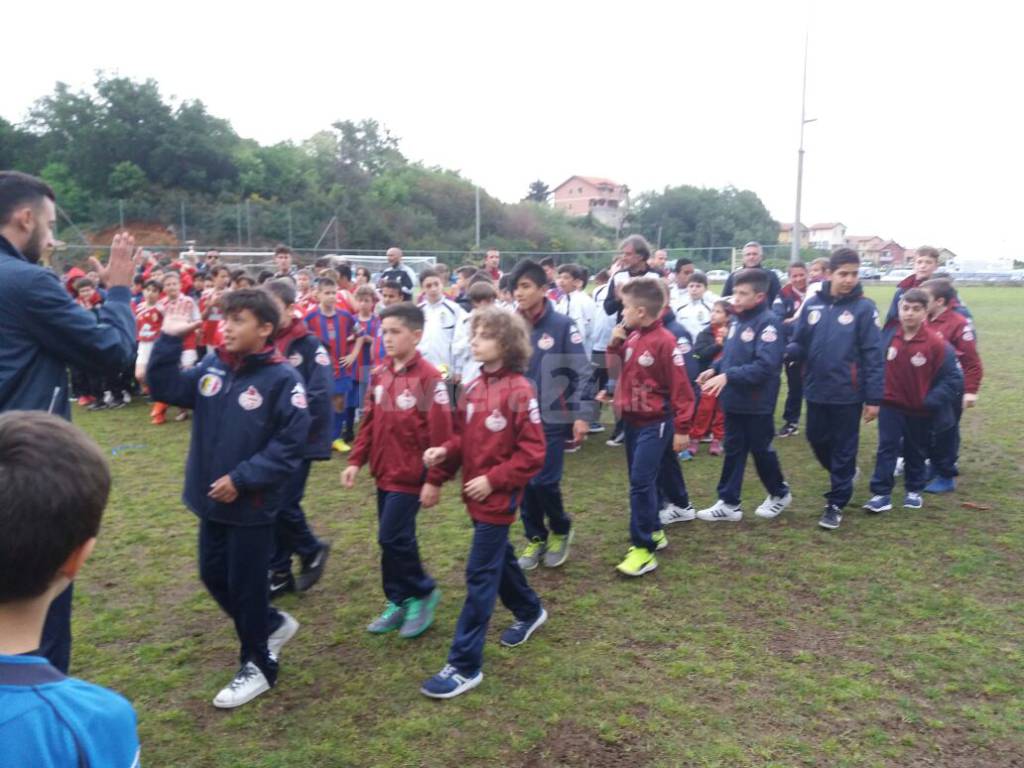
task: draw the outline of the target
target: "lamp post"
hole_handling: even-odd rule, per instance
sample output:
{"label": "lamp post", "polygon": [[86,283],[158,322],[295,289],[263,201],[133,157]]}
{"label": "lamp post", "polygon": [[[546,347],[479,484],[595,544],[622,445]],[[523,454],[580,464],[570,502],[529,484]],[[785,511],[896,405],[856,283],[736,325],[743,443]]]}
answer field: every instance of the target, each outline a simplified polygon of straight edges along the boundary
{"label": "lamp post", "polygon": [[802,179],[804,156],[804,129],[807,124],[816,121],[816,118],[806,119],[806,90],[808,41],[809,35],[805,33],[805,43],[802,90],[800,133],[800,141],[798,153],[798,167],[795,214],[791,236],[791,246],[790,263],[800,262],[801,233],[801,213]]}

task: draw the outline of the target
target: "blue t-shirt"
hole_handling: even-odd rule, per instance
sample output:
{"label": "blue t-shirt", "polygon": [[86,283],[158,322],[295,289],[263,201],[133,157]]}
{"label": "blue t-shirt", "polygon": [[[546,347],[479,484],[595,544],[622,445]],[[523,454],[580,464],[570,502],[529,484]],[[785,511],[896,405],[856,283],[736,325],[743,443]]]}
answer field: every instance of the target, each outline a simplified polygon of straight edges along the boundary
{"label": "blue t-shirt", "polygon": [[0,654],[0,743],[2,750],[1,763],[22,768],[138,768],[140,756],[135,713],[130,703],[120,695],[99,686],[65,676],[39,656],[12,656]]}

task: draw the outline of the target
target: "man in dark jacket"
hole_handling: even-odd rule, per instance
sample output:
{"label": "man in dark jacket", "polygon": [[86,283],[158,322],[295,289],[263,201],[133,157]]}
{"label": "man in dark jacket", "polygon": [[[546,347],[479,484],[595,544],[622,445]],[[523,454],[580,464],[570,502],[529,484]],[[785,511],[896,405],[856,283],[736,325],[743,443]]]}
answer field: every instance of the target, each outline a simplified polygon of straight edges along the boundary
{"label": "man in dark jacket", "polygon": [[[70,420],[67,366],[96,374],[125,369],[135,358],[135,325],[130,303],[133,272],[134,239],[126,233],[115,236],[108,266],[92,265],[109,289],[107,301],[94,313],[81,308],[67,293],[56,274],[37,264],[54,247],[53,228],[56,217],[55,193],[41,180],[15,171],[0,171],[0,412],[14,410],[42,410]],[[72,590],[71,586],[51,604],[44,629],[40,652],[60,671],[67,672],[70,660],[71,644],[70,620]]]}
{"label": "man in dark jacket", "polygon": [[761,267],[763,256],[763,250],[761,244],[753,241],[747,243],[743,249],[743,268],[729,275],[722,290],[722,298],[733,295],[734,281],[739,273],[746,270],[753,270],[764,273],[767,283],[767,306],[771,308],[781,289],[779,278],[772,270]]}
{"label": "man in dark jacket", "polygon": [[802,364],[805,394],[808,402],[807,437],[819,462],[830,474],[830,490],[825,495],[827,504],[819,521],[819,526],[830,531],[840,526],[843,509],[852,497],[859,441],[860,418],[869,423],[877,417],[883,394],[884,365],[880,332],[876,324],[877,310],[873,302],[864,296],[859,281],[860,258],[851,248],[840,248],[830,256],[830,280],[823,283],[820,291],[810,298],[800,315],[786,355],[796,365]]}

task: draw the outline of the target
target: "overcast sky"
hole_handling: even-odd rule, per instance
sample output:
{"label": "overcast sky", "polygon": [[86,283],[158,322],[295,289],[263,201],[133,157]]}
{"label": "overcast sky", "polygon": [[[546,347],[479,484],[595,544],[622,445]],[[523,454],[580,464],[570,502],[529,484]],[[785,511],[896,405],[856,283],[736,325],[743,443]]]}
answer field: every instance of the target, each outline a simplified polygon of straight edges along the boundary
{"label": "overcast sky", "polygon": [[1014,4],[991,2],[788,2],[496,2],[228,3],[180,1],[172,3],[60,2],[6,9],[1,115],[16,122],[58,81],[87,87],[98,69],[158,81],[166,96],[201,99],[215,115],[228,118],[240,134],[266,143],[304,139],[337,119],[375,117],[399,137],[405,155],[428,164],[456,169],[503,200],[518,200],[537,177],[553,187],[572,174],[610,177],[637,192],[681,184],[752,188],[778,220],[793,221],[804,32],[810,30],[808,117],[804,187],[803,222],[842,221],[850,234],[879,234],[911,247],[929,242],[981,261],[1024,252],[1016,232],[1022,209],[1024,86],[1019,17]]}

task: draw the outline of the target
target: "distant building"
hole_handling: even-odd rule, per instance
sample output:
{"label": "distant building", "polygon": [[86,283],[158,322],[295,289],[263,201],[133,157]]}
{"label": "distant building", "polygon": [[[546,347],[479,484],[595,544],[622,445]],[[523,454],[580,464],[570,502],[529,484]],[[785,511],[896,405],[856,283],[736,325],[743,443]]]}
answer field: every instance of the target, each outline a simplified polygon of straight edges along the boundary
{"label": "distant building", "polygon": [[552,206],[572,217],[581,217],[590,214],[598,221],[608,226],[617,228],[628,211],[629,204],[628,187],[605,178],[577,176],[572,176],[554,189],[552,193]]}
{"label": "distant building", "polygon": [[882,238],[876,235],[863,236],[855,235],[846,237],[846,246],[855,250],[858,254],[863,264],[879,265],[879,259],[882,245],[886,242]]}
{"label": "distant building", "polygon": [[810,247],[817,250],[830,251],[846,245],[846,226],[841,223],[820,223],[809,227],[809,237]]}
{"label": "distant building", "polygon": [[[793,241],[792,233],[793,231],[793,223],[784,223],[780,225],[777,243],[781,245],[790,245]],[[800,249],[809,248],[809,229],[801,223],[800,228]]]}
{"label": "distant building", "polygon": [[[907,258],[908,250],[893,240],[889,240],[882,244],[879,250],[879,256],[878,265],[884,267],[892,267],[903,266],[908,263]],[[911,263],[916,254],[916,250],[912,250]]]}

